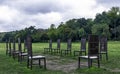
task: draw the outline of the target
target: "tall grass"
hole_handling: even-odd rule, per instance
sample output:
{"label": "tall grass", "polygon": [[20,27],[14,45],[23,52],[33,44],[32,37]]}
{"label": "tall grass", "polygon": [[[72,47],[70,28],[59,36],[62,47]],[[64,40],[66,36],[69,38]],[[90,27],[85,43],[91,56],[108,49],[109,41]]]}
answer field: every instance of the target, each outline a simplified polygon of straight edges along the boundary
{"label": "tall grass", "polygon": [[[102,60],[101,62],[100,60],[101,64],[101,68],[99,68],[93,67],[89,69],[87,68],[78,69],[72,72],[72,74],[82,74],[80,73],[85,74],[120,74],[120,42],[118,41],[109,41],[108,44],[108,53],[109,57],[108,61],[105,60],[105,56]],[[63,74],[65,73],[61,71],[57,71],[47,70],[41,69],[38,67],[34,67],[33,70],[27,69],[26,64],[26,62],[25,62],[21,64],[16,61],[18,60],[12,60],[14,59],[10,57],[5,55],[5,43],[0,43],[0,74]],[[33,51],[36,55],[36,53],[39,54],[43,54],[43,51],[45,47],[48,47],[48,43],[33,43]],[[77,43],[72,43],[72,51],[77,50],[81,49],[80,48],[80,43],[76,42]],[[61,49],[65,49],[67,48],[67,44],[66,43],[62,43],[61,45]],[[53,43],[53,48],[56,48],[57,46],[57,44],[55,43]],[[73,59],[72,57],[71,59]]]}

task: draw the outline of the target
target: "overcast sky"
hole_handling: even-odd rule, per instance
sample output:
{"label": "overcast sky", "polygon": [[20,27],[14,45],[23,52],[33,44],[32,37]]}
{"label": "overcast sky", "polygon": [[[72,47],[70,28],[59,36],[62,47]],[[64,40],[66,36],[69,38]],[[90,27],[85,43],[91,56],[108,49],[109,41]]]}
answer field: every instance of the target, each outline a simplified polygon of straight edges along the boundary
{"label": "overcast sky", "polygon": [[61,23],[59,22],[64,22],[70,19],[75,18],[83,18],[81,17],[90,18],[94,18],[96,14],[97,13],[101,13],[101,12],[109,10],[111,7],[116,6],[120,7],[120,0],[0,0],[0,32],[2,32],[18,30],[22,29],[26,27],[32,26],[36,26],[36,28],[45,28],[43,29],[49,28],[51,24],[55,24],[57,26]]}

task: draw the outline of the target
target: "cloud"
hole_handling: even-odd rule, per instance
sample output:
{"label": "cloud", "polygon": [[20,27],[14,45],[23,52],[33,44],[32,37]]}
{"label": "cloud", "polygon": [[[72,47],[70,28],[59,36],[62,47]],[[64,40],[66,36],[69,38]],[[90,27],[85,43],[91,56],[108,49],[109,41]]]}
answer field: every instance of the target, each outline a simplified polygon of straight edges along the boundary
{"label": "cloud", "polygon": [[3,2],[3,4],[8,5],[12,7],[14,7],[22,11],[28,13],[32,13],[30,14],[34,13],[33,14],[39,13],[43,13],[54,12],[52,11],[57,12],[59,11],[60,12],[67,10],[65,9],[68,9],[67,5],[63,5],[65,4],[61,1],[59,0],[49,0],[51,1],[47,0],[33,0],[35,1],[31,0],[11,0]]}
{"label": "cloud", "polygon": [[1,20],[4,24],[4,22],[9,22],[7,23],[13,22],[14,18],[18,15],[18,11],[14,10],[15,9],[10,8],[7,6],[0,6],[0,22]]}
{"label": "cloud", "polygon": [[[49,28],[51,24],[56,24],[54,25],[58,26],[60,22],[64,22],[70,19],[75,18],[83,18],[81,17],[90,18],[94,18],[96,14],[97,13],[101,13],[103,11],[108,10],[109,7],[106,6],[110,6],[109,3],[112,4],[112,1],[104,0],[0,0],[0,31],[10,31],[23,29],[23,28],[31,26],[36,26],[36,28]],[[118,0],[114,0],[117,6],[117,4]]]}
{"label": "cloud", "polygon": [[109,8],[114,6],[115,8],[116,6],[120,7],[120,0],[96,0],[98,4],[102,5],[106,7],[110,7]]}
{"label": "cloud", "polygon": [[111,3],[109,4],[114,3],[118,4],[116,3],[120,2],[120,0],[95,0],[100,3],[104,3],[108,4]]}
{"label": "cloud", "polygon": [[[40,13],[39,13],[35,15],[28,15],[28,17],[26,23],[29,24],[33,25],[40,28],[40,27],[43,28],[47,28],[52,24],[58,24],[58,23],[62,18],[60,14],[56,12],[51,12],[49,13],[44,14]],[[31,17],[32,17],[32,18],[31,19]]]}

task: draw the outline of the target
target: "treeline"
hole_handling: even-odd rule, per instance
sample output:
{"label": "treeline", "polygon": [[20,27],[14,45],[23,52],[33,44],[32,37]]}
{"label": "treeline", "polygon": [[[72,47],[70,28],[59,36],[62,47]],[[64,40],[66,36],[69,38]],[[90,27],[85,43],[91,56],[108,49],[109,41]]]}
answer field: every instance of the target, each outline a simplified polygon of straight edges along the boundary
{"label": "treeline", "polygon": [[103,35],[108,37],[108,39],[113,40],[120,40],[120,8],[118,7],[112,7],[109,11],[105,11],[101,13],[96,14],[95,18],[93,19],[89,18],[87,19],[83,18],[75,19],[71,19],[65,22],[61,22],[59,26],[57,27],[56,28],[54,24],[51,24],[50,28],[46,29],[36,29],[35,26],[31,26],[22,30],[18,31],[9,32],[0,34],[0,39],[1,41],[5,41],[6,38],[12,37],[16,38],[21,37],[21,39],[23,39],[29,34],[33,37],[33,41],[36,42],[44,42],[50,39],[53,39],[51,40],[56,41],[59,37],[62,41],[66,41],[68,38],[72,38],[73,41],[81,40],[79,39],[84,36],[88,36],[88,34],[95,34],[101,36]]}

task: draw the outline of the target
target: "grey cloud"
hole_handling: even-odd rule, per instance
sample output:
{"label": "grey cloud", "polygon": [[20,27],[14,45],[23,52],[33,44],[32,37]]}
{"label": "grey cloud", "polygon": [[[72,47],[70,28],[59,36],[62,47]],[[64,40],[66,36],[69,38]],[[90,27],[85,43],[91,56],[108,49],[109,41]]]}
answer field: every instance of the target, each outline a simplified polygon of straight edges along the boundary
{"label": "grey cloud", "polygon": [[[119,6],[120,5],[120,1],[118,0],[92,0],[98,3],[94,5],[94,4],[91,5],[88,1],[88,3],[84,1],[83,2],[79,0],[0,0],[0,6],[2,6],[2,5],[7,7],[6,11],[2,10],[4,11],[1,15],[5,12],[11,12],[11,14],[9,14],[10,21],[5,18],[5,20],[0,20],[0,29],[4,29],[2,30],[7,31],[19,30],[29,26],[33,25],[40,28],[47,28],[51,25],[49,24],[55,24],[55,25],[60,22],[64,22],[65,21],[73,18],[88,17],[94,14],[99,11],[104,11],[102,10],[108,8],[112,8],[110,7],[115,5]],[[90,9],[94,9],[94,12],[93,14],[92,12],[93,10]],[[87,10],[88,10],[92,13],[87,13],[89,12]],[[82,8],[85,9],[85,10],[82,10]],[[82,6],[80,5],[83,4]],[[55,18],[58,17],[60,18]],[[12,10],[13,8],[13,12]],[[74,2],[76,3],[73,3]],[[102,7],[103,5],[103,8]],[[8,11],[7,10],[8,8]],[[59,14],[56,14],[57,13]]]}
{"label": "grey cloud", "polygon": [[10,1],[14,1],[12,0],[0,0],[0,4],[3,5],[10,2]]}
{"label": "grey cloud", "polygon": [[5,22],[2,20],[0,20],[0,24],[4,24]]}
{"label": "grey cloud", "polygon": [[99,3],[108,3],[106,4],[113,3],[119,3],[120,1],[120,0],[95,0]]}
{"label": "grey cloud", "polygon": [[4,3],[6,0],[0,0],[0,4]]}
{"label": "grey cloud", "polygon": [[46,14],[44,13],[57,12],[63,12],[65,10],[63,9],[59,6],[54,5],[50,5],[46,4],[47,5],[33,5],[27,6],[23,8],[21,8],[24,12],[32,14],[41,13]]}
{"label": "grey cloud", "polygon": [[14,31],[20,29],[18,26],[15,26],[11,24],[7,24],[3,23],[5,24],[0,24],[1,25],[3,26],[0,26],[1,29],[5,32],[10,31]]}
{"label": "grey cloud", "polygon": [[66,5],[66,6],[59,4],[61,3],[56,3],[56,2],[52,0],[50,1],[46,1],[46,3],[44,3],[44,0],[43,1],[43,2],[34,3],[30,3],[26,0],[23,4],[23,2],[20,2],[20,0],[16,1],[18,0],[14,1],[16,0],[6,0],[2,3],[8,5],[9,6],[17,9],[28,14],[29,14],[44,13],[42,14],[46,13],[53,12],[64,12],[67,10],[65,9],[70,9],[70,7]]}
{"label": "grey cloud", "polygon": [[111,7],[116,6],[120,7],[120,0],[96,0],[98,4],[100,4],[107,7]]}

